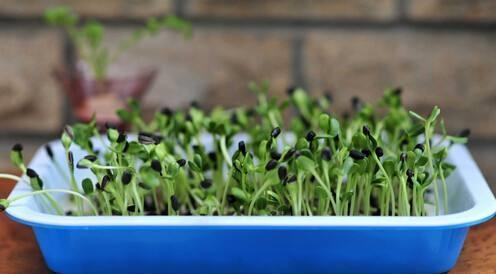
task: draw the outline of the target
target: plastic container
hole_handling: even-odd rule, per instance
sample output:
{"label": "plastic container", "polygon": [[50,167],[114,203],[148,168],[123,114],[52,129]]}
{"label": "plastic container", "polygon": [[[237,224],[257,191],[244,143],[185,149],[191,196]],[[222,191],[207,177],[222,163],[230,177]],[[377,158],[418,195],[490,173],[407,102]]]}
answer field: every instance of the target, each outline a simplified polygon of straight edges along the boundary
{"label": "plastic container", "polygon": [[[454,266],[459,255],[469,228],[492,218],[496,211],[496,200],[465,146],[457,145],[450,150],[449,161],[457,166],[456,171],[448,178],[450,214],[436,217],[224,217],[183,216],[109,217],[71,217],[51,215],[38,205],[35,198],[21,199],[7,209],[7,213],[13,220],[32,227],[48,267],[55,272],[64,273],[316,273],[441,273],[449,270]],[[44,150],[39,150],[31,164],[38,172],[48,187],[68,187],[63,179],[57,175]],[[15,196],[30,190],[26,183],[20,182],[10,195]],[[56,157],[61,161],[64,157],[60,143],[52,143]],[[63,203],[68,197],[53,195]],[[76,151],[76,160],[83,156]],[[84,176],[80,170],[77,176]]]}

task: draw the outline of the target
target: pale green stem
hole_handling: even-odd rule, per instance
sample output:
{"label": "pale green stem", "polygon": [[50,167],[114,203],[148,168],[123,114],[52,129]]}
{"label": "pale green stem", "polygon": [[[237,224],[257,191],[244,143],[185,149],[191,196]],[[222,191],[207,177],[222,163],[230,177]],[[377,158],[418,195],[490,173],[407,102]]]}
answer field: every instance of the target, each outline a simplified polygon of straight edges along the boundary
{"label": "pale green stem", "polygon": [[88,203],[95,214],[97,216],[99,215],[97,209],[89,199],[83,195],[77,192],[69,190],[63,189],[47,189],[45,190],[39,190],[19,195],[8,200],[10,204],[11,203],[21,199],[36,195],[40,195],[50,193],[52,192],[57,193],[63,193],[72,195],[76,196],[80,198]]}

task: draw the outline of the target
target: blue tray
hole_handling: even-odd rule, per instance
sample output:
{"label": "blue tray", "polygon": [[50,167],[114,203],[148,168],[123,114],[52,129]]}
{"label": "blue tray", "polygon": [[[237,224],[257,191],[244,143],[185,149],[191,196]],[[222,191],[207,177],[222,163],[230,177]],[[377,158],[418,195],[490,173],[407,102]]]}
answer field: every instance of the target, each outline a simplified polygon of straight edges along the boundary
{"label": "blue tray", "polygon": [[[496,211],[496,200],[465,146],[457,145],[450,150],[449,160],[458,167],[448,180],[450,213],[442,216],[412,217],[242,217],[196,216],[96,217],[69,217],[50,214],[36,202],[36,198],[29,198],[17,201],[7,209],[7,214],[14,220],[32,227],[48,267],[55,272],[64,273],[323,273],[441,273],[449,270],[454,266],[462,248],[468,229],[472,226],[491,219]],[[59,178],[44,151],[39,150],[30,165],[38,171],[48,187],[67,187],[67,183]],[[10,195],[15,196],[31,190],[25,183],[19,182]],[[53,146],[56,157],[63,161],[63,151],[60,143],[54,141]],[[53,196],[62,203],[67,203],[68,198],[62,194]],[[87,176],[84,170],[79,170],[77,176]],[[76,160],[84,154],[76,154]]]}

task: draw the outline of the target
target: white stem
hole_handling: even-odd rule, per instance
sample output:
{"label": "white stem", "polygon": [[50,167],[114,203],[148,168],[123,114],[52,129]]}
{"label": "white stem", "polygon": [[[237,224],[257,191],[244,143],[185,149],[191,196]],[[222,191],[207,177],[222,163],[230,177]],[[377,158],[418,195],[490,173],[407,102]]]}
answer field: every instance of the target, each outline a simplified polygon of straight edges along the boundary
{"label": "white stem", "polygon": [[13,180],[14,181],[20,181],[23,179],[20,177],[15,175],[7,174],[0,173],[0,178]]}

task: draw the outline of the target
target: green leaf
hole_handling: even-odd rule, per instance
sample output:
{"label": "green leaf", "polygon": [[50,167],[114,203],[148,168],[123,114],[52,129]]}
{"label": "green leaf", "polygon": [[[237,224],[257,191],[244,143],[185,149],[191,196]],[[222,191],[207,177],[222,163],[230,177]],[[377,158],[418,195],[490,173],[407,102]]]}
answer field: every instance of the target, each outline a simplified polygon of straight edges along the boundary
{"label": "green leaf", "polygon": [[242,189],[235,187],[234,186],[231,190],[231,194],[237,198],[238,199],[245,202],[249,202],[250,200],[250,195],[245,192]]}
{"label": "green leaf", "polygon": [[192,171],[199,173],[203,172],[202,171],[202,170],[196,163],[192,161],[188,161],[188,165]]}
{"label": "green leaf", "polygon": [[197,167],[201,170],[203,169],[203,162],[201,156],[199,154],[195,154],[193,160]]}
{"label": "green leaf", "polygon": [[409,111],[409,114],[413,117],[423,122],[427,122],[425,121],[427,120],[420,115],[412,111]]}
{"label": "green leaf", "polygon": [[305,138],[301,137],[303,138],[299,138],[296,144],[296,149],[300,150],[305,149],[309,147],[309,143],[308,142]]}
{"label": "green leaf", "polygon": [[350,157],[348,157],[344,162],[343,167],[341,171],[342,172],[341,176],[343,176],[349,173],[350,170],[354,163],[353,159]]}
{"label": "green leaf", "polygon": [[338,121],[334,118],[331,119],[330,130],[329,135],[333,137],[335,137],[339,135],[340,133],[340,125]]}
{"label": "green leaf", "polygon": [[428,121],[432,122],[436,120],[440,113],[440,110],[438,106],[435,106],[432,111],[428,118]]}
{"label": "green leaf", "polygon": [[321,113],[319,117],[319,126],[321,130],[327,133],[329,131],[330,127],[330,116],[326,113]]}
{"label": "green leaf", "polygon": [[158,176],[156,175],[157,173],[151,167],[147,166],[142,166],[139,171],[139,174],[142,181],[144,183],[150,188],[154,188],[159,186],[160,184],[160,180]]}
{"label": "green leaf", "polygon": [[77,18],[68,7],[62,6],[55,6],[57,7],[50,8],[45,10],[44,15],[44,20],[49,24],[55,26],[66,27],[70,27],[75,25],[78,19]]}
{"label": "green leaf", "polygon": [[457,144],[464,144],[468,142],[468,138],[466,137],[451,136],[447,136],[446,138],[447,140]]}
{"label": "green leaf", "polygon": [[425,166],[428,162],[428,158],[426,156],[422,156],[416,161],[416,165],[421,166]]}
{"label": "green leaf", "polygon": [[88,195],[92,193],[93,193],[94,189],[93,183],[92,183],[91,179],[87,178],[85,178],[82,182],[82,187],[85,194]]}
{"label": "green leaf", "polygon": [[442,147],[436,151],[433,151],[433,156],[436,160],[440,161],[446,158],[448,154],[448,151],[446,147]]}
{"label": "green leaf", "polygon": [[119,134],[118,130],[117,130],[113,128],[109,128],[107,131],[107,136],[110,142],[112,143],[116,142],[117,138],[118,140]]}
{"label": "green leaf", "polygon": [[116,113],[122,121],[127,122],[128,122],[132,121],[133,115],[131,113],[124,109],[120,109],[116,111]]}
{"label": "green leaf", "polygon": [[316,165],[314,161],[309,158],[305,156],[301,156],[296,159],[296,164],[298,168],[298,169],[309,172],[315,170]]}
{"label": "green leaf", "polygon": [[373,179],[371,183],[373,185],[379,186],[380,185],[385,184],[385,179],[386,181],[385,177],[378,177],[374,179]]}
{"label": "green leaf", "polygon": [[103,36],[104,32],[103,27],[102,25],[96,22],[92,21],[87,23],[86,24],[83,29],[83,33],[91,48],[95,49],[99,47],[102,41]]}

